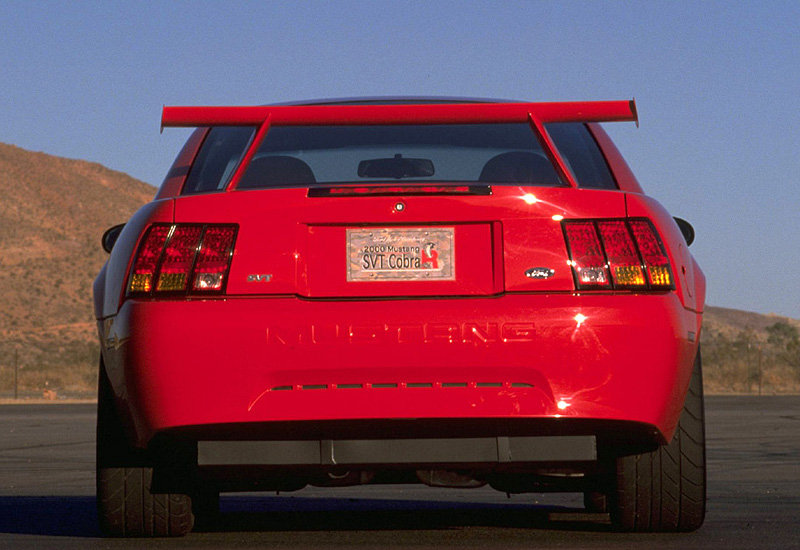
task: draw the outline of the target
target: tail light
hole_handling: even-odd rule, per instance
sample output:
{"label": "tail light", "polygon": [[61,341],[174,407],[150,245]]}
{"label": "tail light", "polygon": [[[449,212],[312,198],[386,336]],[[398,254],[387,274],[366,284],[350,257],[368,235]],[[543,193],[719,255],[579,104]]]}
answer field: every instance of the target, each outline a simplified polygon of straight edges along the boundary
{"label": "tail light", "polygon": [[127,293],[132,296],[140,296],[180,294],[210,295],[223,293],[230,267],[237,226],[217,224],[153,224],[146,231],[135,257]]}
{"label": "tail light", "polygon": [[194,260],[198,249],[202,226],[189,226],[184,225],[173,227],[169,238],[162,254],[159,274],[155,288],[157,292],[164,292],[185,291]]}
{"label": "tail light", "polygon": [[192,280],[192,290],[205,292],[212,291],[222,291],[230,265],[236,228],[232,226],[207,226],[198,255],[194,270],[194,276]]}
{"label": "tail light", "polygon": [[593,287],[600,288],[611,288],[611,283],[607,264],[599,240],[595,223],[589,222],[564,222],[564,228],[570,248],[571,264],[575,278],[579,288]]}
{"label": "tail light", "polygon": [[566,220],[562,222],[576,288],[581,290],[599,289],[675,290],[673,274],[663,244],[650,220],[641,218],[610,220]]}
{"label": "tail light", "polygon": [[667,287],[674,288],[674,284],[668,258],[662,243],[651,223],[647,220],[632,220],[630,224],[647,270],[648,276],[648,282],[651,287]]}
{"label": "tail light", "polygon": [[148,230],[140,245],[133,268],[129,288],[129,292],[134,293],[148,293],[152,290],[153,280],[161,257],[164,249],[164,245],[169,235],[171,227],[167,225],[153,225]]}

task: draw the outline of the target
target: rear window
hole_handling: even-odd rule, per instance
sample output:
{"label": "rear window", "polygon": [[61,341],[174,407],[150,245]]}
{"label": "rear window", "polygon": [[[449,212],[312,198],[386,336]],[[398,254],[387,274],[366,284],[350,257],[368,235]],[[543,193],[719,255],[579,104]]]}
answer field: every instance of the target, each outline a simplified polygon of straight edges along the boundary
{"label": "rear window", "polygon": [[528,124],[453,124],[447,125],[283,126],[271,127],[239,185],[242,189],[299,185],[383,182],[471,182],[558,185],[562,184]]}
{"label": "rear window", "polygon": [[[241,189],[255,189],[355,183],[417,182],[466,183],[555,186],[565,185],[544,152],[529,124],[495,124],[298,126],[275,126],[270,128],[237,186]],[[219,191],[226,187],[256,131],[254,127],[215,127],[209,133],[188,176],[183,194]],[[547,124],[547,131],[581,187],[616,188],[613,178],[597,145],[585,125],[580,123]]]}
{"label": "rear window", "polygon": [[256,127],[214,127],[209,131],[188,175],[182,193],[187,194],[203,193],[217,191],[224,189],[242,158],[256,131]]}
{"label": "rear window", "polygon": [[552,123],[546,125],[546,129],[557,149],[566,162],[579,186],[583,188],[610,189],[616,189],[617,186],[605,159],[596,142],[584,123]]}

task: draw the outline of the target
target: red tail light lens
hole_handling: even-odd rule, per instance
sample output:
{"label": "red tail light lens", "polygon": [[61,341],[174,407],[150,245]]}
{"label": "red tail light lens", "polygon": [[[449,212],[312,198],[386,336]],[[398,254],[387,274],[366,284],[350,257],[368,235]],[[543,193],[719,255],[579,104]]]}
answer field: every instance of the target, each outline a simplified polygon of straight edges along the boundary
{"label": "red tail light lens", "polygon": [[648,282],[651,288],[674,288],[674,282],[668,258],[663,245],[654,228],[649,220],[631,220],[630,224],[634,234],[647,270]]}
{"label": "red tail light lens", "polygon": [[611,283],[608,274],[607,264],[600,243],[594,222],[587,221],[583,222],[566,222],[564,226],[570,250],[572,268],[579,288],[609,288]]}
{"label": "red tail light lens", "polygon": [[229,267],[233,249],[233,244],[236,231],[233,226],[208,226],[205,232],[194,271],[192,290],[201,292],[218,291],[223,288]]}
{"label": "red tail light lens", "polygon": [[146,232],[135,259],[128,289],[128,295],[140,296],[180,294],[213,294],[223,293],[231,261],[237,226],[233,225],[171,224],[153,224]]}
{"label": "red tail light lens", "polygon": [[564,220],[563,226],[575,282],[577,289],[610,289],[673,290],[675,286],[671,268],[662,242],[650,220],[636,218],[617,220]]}
{"label": "red tail light lens", "polygon": [[199,243],[202,226],[175,226],[163,254],[156,288],[156,292],[168,292],[185,291],[187,287],[188,277],[192,267]]}
{"label": "red tail light lens", "polygon": [[609,267],[616,288],[640,288],[645,285],[645,280],[641,262],[626,222],[621,220],[614,221],[602,221],[597,223],[604,244]]}
{"label": "red tail light lens", "polygon": [[129,286],[129,292],[134,293],[148,293],[152,290],[153,282],[155,278],[156,269],[164,248],[171,226],[167,225],[153,225],[147,231],[143,239],[136,257]]}

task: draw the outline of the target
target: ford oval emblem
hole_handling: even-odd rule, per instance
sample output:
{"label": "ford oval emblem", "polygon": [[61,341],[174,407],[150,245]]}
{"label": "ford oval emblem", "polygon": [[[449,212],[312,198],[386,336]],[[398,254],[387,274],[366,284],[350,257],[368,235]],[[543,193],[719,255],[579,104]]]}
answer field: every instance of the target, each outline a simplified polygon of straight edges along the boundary
{"label": "ford oval emblem", "polygon": [[525,273],[526,277],[536,279],[547,279],[553,276],[555,272],[553,269],[544,267],[535,267],[528,269]]}

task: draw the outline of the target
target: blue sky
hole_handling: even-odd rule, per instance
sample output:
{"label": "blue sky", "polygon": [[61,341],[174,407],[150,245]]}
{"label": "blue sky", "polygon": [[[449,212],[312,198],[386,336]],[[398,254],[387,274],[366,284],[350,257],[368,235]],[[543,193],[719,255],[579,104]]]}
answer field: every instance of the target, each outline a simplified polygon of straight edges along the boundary
{"label": "blue sky", "polygon": [[606,125],[648,194],[655,196],[674,214],[692,221],[699,235],[692,249],[709,279],[708,304],[800,318],[800,31],[800,2],[408,2],[404,1],[280,2],[60,2],[0,1],[0,141],[56,155],[95,161],[158,186],[189,131],[171,128],[159,135],[161,105],[256,104],[314,98],[371,95],[458,95],[544,101],[637,98],[642,127],[628,123]]}

